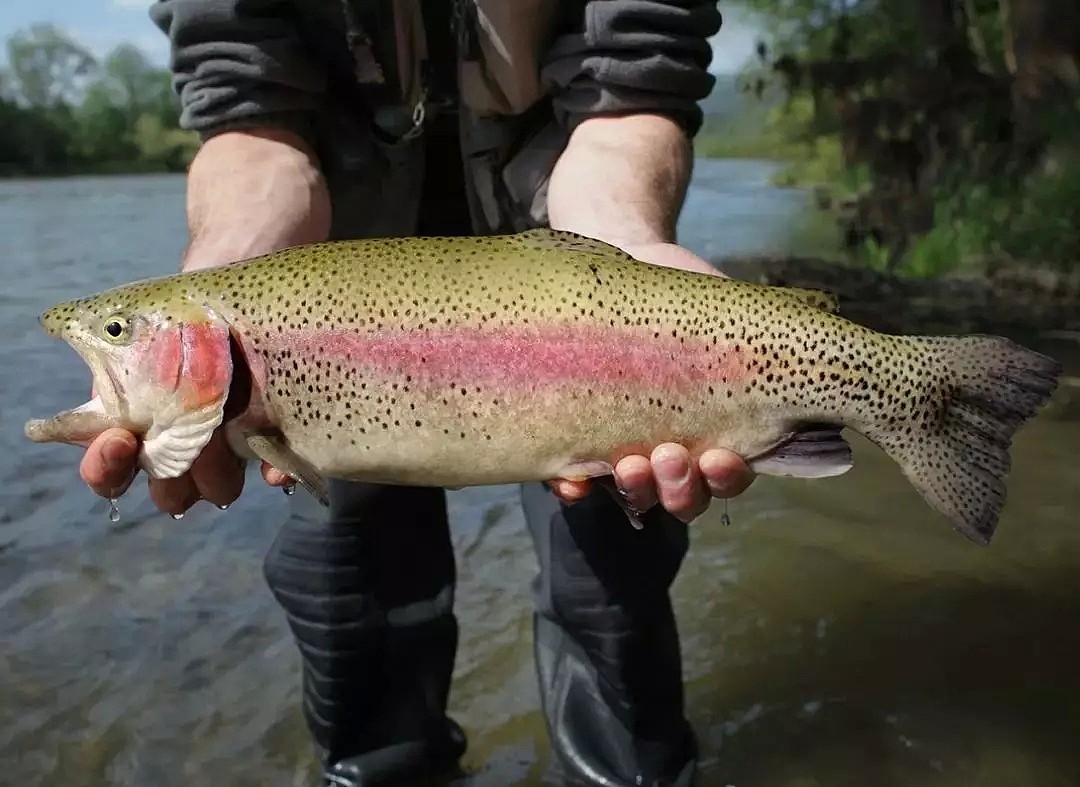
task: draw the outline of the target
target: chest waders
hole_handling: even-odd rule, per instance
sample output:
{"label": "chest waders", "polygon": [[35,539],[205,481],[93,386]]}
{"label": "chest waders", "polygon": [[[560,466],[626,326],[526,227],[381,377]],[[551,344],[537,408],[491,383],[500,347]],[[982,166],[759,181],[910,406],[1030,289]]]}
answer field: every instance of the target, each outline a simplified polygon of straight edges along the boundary
{"label": "chest waders", "polygon": [[[424,775],[451,784],[466,746],[463,730],[446,714],[459,626],[453,612],[456,576],[444,489],[332,482],[329,514],[305,494],[291,496],[292,513],[267,555],[264,574],[275,597],[286,611],[303,659],[303,712],[324,764],[326,785],[406,784]],[[525,0],[486,2],[368,2],[344,0],[347,34],[362,98],[369,103],[368,149],[360,163],[326,166],[334,210],[333,237],[417,234],[470,234],[521,230],[546,223],[546,176],[566,141],[535,81],[535,62],[555,19],[554,3]],[[679,642],[668,591],[687,549],[687,527],[658,508],[646,515],[644,530],[632,529],[622,511],[602,489],[572,507],[563,506],[542,484],[526,484],[520,497],[541,570],[533,582],[533,643],[542,707],[553,750],[557,783],[599,785],[690,785],[696,759],[696,743],[684,716]],[[512,62],[485,65],[494,48],[489,29],[497,22]],[[402,58],[400,44],[412,47]]]}

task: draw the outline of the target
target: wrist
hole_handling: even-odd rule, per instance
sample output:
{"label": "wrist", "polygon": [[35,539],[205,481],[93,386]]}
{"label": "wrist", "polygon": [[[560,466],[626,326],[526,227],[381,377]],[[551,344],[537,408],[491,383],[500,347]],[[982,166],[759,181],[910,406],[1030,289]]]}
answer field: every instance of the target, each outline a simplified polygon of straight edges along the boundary
{"label": "wrist", "polygon": [[588,119],[576,127],[551,176],[548,194],[549,219],[553,228],[574,231],[621,246],[668,243],[675,243],[677,218],[681,210],[692,168],[692,148],[684,131],[666,116],[641,114],[615,117],[599,117]]}
{"label": "wrist", "polygon": [[193,162],[189,173],[187,206],[190,240],[183,259],[182,270],[194,270],[250,258],[291,246],[327,240],[330,230],[331,207],[328,190],[314,153],[298,134],[279,129],[245,129],[216,135],[205,142]]}

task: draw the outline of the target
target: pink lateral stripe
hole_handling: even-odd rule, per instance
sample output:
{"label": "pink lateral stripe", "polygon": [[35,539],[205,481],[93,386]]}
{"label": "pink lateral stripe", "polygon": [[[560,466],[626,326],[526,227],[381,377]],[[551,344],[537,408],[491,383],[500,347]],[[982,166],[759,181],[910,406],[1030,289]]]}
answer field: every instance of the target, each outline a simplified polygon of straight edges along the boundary
{"label": "pink lateral stripe", "polygon": [[411,375],[416,382],[443,383],[473,381],[512,387],[560,383],[629,384],[651,389],[672,389],[710,383],[732,382],[747,376],[741,351],[722,344],[713,345],[711,339],[689,338],[684,343],[669,335],[655,338],[652,331],[625,329],[602,330],[588,327],[558,326],[529,330],[465,329],[439,331],[389,332],[368,335],[345,331],[297,332],[273,336],[267,348],[269,355],[288,348],[302,358],[316,359],[395,376]]}

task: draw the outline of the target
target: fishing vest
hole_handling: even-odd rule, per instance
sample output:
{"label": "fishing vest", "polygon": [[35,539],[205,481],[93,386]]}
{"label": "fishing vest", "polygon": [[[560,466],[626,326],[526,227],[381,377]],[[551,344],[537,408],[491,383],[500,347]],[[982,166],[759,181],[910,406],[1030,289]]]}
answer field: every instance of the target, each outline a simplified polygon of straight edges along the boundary
{"label": "fishing vest", "polygon": [[[548,175],[567,141],[565,132],[556,125],[540,81],[540,61],[554,34],[561,3],[556,0],[444,0],[432,15],[446,18],[424,20],[424,9],[432,6],[422,0],[343,0],[347,42],[355,67],[355,78],[373,113],[373,131],[387,148],[406,144],[423,134],[425,123],[434,112],[457,112],[474,230],[480,233],[512,232],[547,224],[546,189]],[[428,40],[432,24],[449,27],[450,52]],[[447,88],[446,69],[452,66],[456,74],[456,88]]]}

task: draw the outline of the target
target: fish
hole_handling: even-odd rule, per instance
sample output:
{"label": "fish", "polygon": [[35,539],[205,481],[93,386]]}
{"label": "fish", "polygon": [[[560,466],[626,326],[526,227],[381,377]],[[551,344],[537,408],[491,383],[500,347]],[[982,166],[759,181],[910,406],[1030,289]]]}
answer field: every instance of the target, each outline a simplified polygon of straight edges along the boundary
{"label": "fish", "polygon": [[759,284],[646,263],[603,241],[563,231],[536,229],[508,235],[363,239],[301,245],[217,268],[147,279],[60,304],[39,317],[47,334],[67,340],[92,370],[95,395],[88,403],[24,427],[30,440],[84,444],[108,427],[120,426],[140,436],[139,466],[154,479],[184,474],[219,426],[239,457],[268,461],[326,503],[326,478],[452,488],[560,479],[608,481],[618,460],[668,442],[683,444],[695,458],[712,447],[733,450],[759,475],[815,479],[845,474],[855,461],[842,430],[853,429],[883,449],[932,508],[974,543],[990,544],[1004,504],[1013,436],[1051,396],[1062,370],[1059,362],[999,336],[911,336],[880,333],[845,319],[829,292]]}

